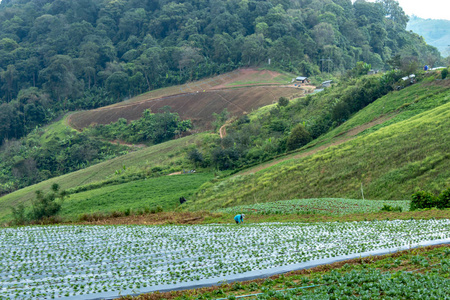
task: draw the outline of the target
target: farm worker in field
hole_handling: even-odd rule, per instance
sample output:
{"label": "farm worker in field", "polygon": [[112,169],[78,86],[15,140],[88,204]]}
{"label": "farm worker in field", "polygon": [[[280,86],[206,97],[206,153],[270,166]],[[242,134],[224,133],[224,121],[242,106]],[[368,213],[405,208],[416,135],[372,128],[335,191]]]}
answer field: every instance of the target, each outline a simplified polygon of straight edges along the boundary
{"label": "farm worker in field", "polygon": [[243,214],[239,214],[235,216],[234,219],[237,225],[238,224],[242,222],[243,224],[245,215]]}

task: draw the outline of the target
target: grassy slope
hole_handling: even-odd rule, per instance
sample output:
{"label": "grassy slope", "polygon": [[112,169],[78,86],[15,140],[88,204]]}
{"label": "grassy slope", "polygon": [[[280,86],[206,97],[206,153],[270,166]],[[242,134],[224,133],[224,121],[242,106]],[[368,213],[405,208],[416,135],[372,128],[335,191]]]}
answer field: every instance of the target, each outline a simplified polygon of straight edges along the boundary
{"label": "grassy slope", "polygon": [[[203,186],[196,202],[191,205],[190,209],[211,209],[250,203],[298,198],[329,197],[340,197],[359,198],[361,185],[363,183],[365,197],[369,199],[409,199],[412,192],[417,188],[427,189],[437,193],[450,184],[450,155],[447,151],[450,147],[449,133],[450,123],[450,92],[446,86],[447,81],[439,86],[429,83],[413,86],[398,93],[393,93],[378,100],[354,116],[349,122],[322,138],[322,142],[330,141],[340,133],[389,112],[396,116],[384,125],[378,125],[378,131],[368,130],[356,138],[340,145],[328,148],[308,157],[289,160],[254,174],[234,176],[215,184],[209,183]],[[435,109],[428,109],[437,106]]]}
{"label": "grassy slope", "polygon": [[21,203],[29,203],[34,196],[36,190],[48,191],[53,183],[58,183],[62,189],[68,189],[107,179],[114,176],[116,170],[123,171],[124,165],[128,173],[150,170],[157,166],[164,166],[168,168],[167,173],[170,170],[177,171],[182,169],[185,157],[184,148],[194,144],[203,136],[208,134],[202,135],[190,136],[157,145],[134,152],[128,154],[78,171],[55,178],[30,186],[7,195],[0,198],[0,222],[8,219],[11,212],[9,207]]}
{"label": "grassy slope", "polygon": [[183,196],[188,199],[194,194],[198,187],[207,181],[212,179],[213,175],[209,173],[204,173],[200,174],[188,174],[150,178],[102,188],[70,195],[70,197],[64,201],[60,216],[67,220],[76,220],[81,214],[85,213],[90,214],[100,212],[106,214],[115,211],[119,211],[123,212],[127,210],[135,211],[149,211],[153,208],[160,206],[165,210],[171,210],[176,208],[179,204],[179,198]]}

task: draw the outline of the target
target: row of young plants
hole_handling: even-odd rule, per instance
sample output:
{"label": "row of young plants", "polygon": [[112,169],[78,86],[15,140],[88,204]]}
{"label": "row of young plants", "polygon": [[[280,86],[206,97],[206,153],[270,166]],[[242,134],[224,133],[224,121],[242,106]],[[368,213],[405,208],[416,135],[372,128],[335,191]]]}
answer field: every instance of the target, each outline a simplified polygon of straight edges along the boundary
{"label": "row of young plants", "polygon": [[386,207],[397,207],[401,211],[409,211],[410,201],[406,200],[363,200],[355,199],[333,198],[313,198],[311,199],[298,199],[254,204],[231,207],[217,210],[218,212],[231,213],[229,214],[239,213],[265,215],[268,214],[318,214],[338,216],[355,213],[367,213],[378,212]]}
{"label": "row of young plants", "polygon": [[[381,256],[372,256],[354,259],[318,267],[304,269],[260,279],[241,282],[223,283],[213,288],[203,288],[192,290],[187,290],[181,293],[172,292],[155,294],[145,294],[134,297],[127,297],[121,299],[148,300],[168,299],[181,300],[208,299],[224,300],[241,298],[252,299],[403,299],[416,299],[420,297],[428,299],[447,299],[450,295],[450,290],[446,289],[447,281],[450,277],[450,246],[445,244],[440,246],[422,247]],[[431,284],[433,286],[432,290],[428,290],[428,294],[424,294]],[[419,281],[423,286],[416,286]],[[399,277],[404,280],[394,280]],[[385,279],[390,279],[387,283]],[[399,294],[400,290],[403,294]]]}
{"label": "row of young plants", "polygon": [[275,268],[321,259],[334,258],[345,255],[356,255],[368,251],[412,246],[419,242],[450,238],[450,219],[437,220],[411,220],[319,223],[312,225],[293,223],[284,224],[274,223],[247,225],[149,226],[54,226],[10,228],[0,229],[0,298],[15,299],[47,299],[79,296],[85,299],[107,292],[124,295],[150,291],[158,286],[168,286],[175,287],[181,284],[198,284],[211,279],[235,278],[244,273],[256,271],[261,274]]}

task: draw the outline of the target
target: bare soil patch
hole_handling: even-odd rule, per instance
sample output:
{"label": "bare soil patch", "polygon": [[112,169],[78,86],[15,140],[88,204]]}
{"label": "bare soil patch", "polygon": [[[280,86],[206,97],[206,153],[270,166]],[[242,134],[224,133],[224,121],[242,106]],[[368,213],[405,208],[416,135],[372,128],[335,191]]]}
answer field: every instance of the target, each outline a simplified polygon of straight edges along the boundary
{"label": "bare soil patch", "polygon": [[253,87],[218,90],[214,90],[174,95],[156,99],[152,99],[101,108],[93,110],[80,112],[71,115],[68,119],[69,124],[73,127],[79,130],[94,124],[108,124],[112,122],[116,122],[119,118],[124,118],[129,121],[137,119],[141,117],[144,110],[149,109],[153,112],[158,112],[159,109],[167,105],[171,107],[171,112],[177,112],[182,119],[191,119],[196,129],[200,131],[211,129],[211,122],[214,121],[212,114],[222,112],[225,108],[230,112],[231,116],[239,116],[254,109],[276,102],[282,96],[289,98],[299,97],[303,95],[302,91],[296,88],[280,87],[254,86]]}
{"label": "bare soil patch", "polygon": [[218,216],[217,214],[208,212],[160,212],[162,213],[139,215],[135,215],[123,217],[102,219],[88,222],[81,222],[78,224],[93,225],[159,225],[180,224],[178,225],[187,224],[200,224],[204,222],[205,218]]}

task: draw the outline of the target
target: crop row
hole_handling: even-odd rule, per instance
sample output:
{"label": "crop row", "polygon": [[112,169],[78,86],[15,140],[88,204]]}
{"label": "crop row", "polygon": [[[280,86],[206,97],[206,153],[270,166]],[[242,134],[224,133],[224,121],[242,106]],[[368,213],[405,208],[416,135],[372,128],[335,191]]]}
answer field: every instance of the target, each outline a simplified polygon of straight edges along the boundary
{"label": "crop row", "polygon": [[0,230],[0,298],[33,299],[46,299],[112,292],[123,294],[144,291],[156,286],[195,282],[215,278],[219,281],[225,276],[232,276],[251,271],[263,270],[325,258],[330,258],[381,249],[406,246],[425,241],[450,238],[450,220],[396,220],[398,221],[342,222],[312,224],[285,224],[271,223],[240,226],[232,225],[166,226],[59,226],[8,228]]}
{"label": "crop row", "polygon": [[238,206],[217,210],[221,212],[236,214],[240,213],[253,214],[319,214],[340,216],[342,215],[354,213],[364,213],[379,212],[384,205],[395,207],[399,206],[404,211],[409,211],[410,201],[408,200],[362,200],[335,198],[315,198],[311,199],[300,199],[280,201]]}

